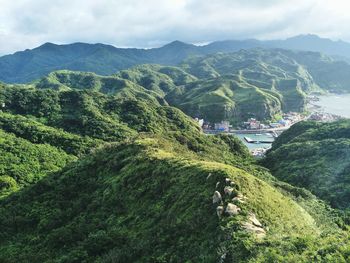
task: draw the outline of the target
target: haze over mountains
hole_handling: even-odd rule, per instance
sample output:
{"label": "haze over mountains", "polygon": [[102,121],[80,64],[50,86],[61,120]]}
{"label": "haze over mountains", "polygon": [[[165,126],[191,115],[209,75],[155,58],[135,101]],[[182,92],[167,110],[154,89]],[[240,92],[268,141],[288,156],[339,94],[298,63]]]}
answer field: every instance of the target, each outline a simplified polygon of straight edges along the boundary
{"label": "haze over mountains", "polygon": [[177,41],[168,44],[162,47],[150,49],[118,48],[109,45],[99,44],[95,44],[77,43],[65,45],[56,45],[51,43],[47,43],[34,49],[17,52],[11,55],[7,55],[0,57],[0,81],[8,83],[24,83],[32,81],[41,77],[53,71],[63,69],[83,71],[89,71],[103,75],[109,75],[121,70],[140,64],[151,63],[169,65],[177,65],[186,58],[192,55],[203,55],[212,54],[220,52],[234,52],[242,49],[261,48],[277,48],[301,50],[320,52],[339,58],[343,57],[345,60],[350,58],[350,43],[322,38],[315,35],[302,35],[284,40],[279,40],[261,41],[252,39],[248,40],[232,40],[215,42],[202,46],[198,46]]}

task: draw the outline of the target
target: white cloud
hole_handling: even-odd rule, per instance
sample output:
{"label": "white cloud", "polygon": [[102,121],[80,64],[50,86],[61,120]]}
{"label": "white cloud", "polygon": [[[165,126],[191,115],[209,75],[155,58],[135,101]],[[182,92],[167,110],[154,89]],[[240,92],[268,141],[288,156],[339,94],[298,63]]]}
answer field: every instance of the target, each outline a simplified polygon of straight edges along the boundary
{"label": "white cloud", "polygon": [[163,0],[60,0],[53,1],[40,0],[0,0],[1,11],[0,18],[0,54],[7,53],[37,46],[45,42],[66,43],[81,41],[90,43],[101,42],[123,47],[127,46],[148,47],[165,43],[177,39],[195,43],[226,39],[241,38],[282,38],[304,33],[314,33],[329,37],[350,40],[350,32],[348,31],[350,2],[346,0],[268,0],[264,1],[258,0]]}

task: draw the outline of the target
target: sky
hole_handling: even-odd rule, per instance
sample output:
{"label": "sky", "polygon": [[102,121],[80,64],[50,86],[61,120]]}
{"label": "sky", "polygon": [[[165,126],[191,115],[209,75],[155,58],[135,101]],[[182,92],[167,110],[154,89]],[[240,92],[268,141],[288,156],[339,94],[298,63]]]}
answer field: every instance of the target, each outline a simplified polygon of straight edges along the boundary
{"label": "sky", "polygon": [[103,43],[109,44],[119,47],[157,47],[175,40],[198,44],[219,40],[252,38],[263,39],[282,39],[297,35],[310,33],[337,40],[341,39],[350,42],[350,0],[195,0],[38,0],[0,0],[0,55],[8,54],[17,51],[38,46],[46,42],[65,44],[74,42]]}

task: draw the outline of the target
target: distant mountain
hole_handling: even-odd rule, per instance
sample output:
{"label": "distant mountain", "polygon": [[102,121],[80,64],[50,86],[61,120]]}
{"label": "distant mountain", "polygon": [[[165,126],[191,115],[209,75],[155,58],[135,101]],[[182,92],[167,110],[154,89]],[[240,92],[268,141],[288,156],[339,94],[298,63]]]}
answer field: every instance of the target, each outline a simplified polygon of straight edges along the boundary
{"label": "distant mountain", "polygon": [[335,61],[331,58],[316,52],[292,51],[281,49],[252,49],[229,53],[220,53],[209,55],[192,57],[185,60],[177,67],[152,64],[145,64],[122,70],[115,74],[108,76],[103,76],[93,73],[62,70],[52,72],[30,85],[40,89],[50,89],[63,91],[72,90],[90,90],[115,96],[121,99],[130,98],[142,99],[152,103],[175,106],[190,116],[201,118],[213,123],[226,119],[235,124],[252,117],[261,120],[271,120],[283,112],[294,111],[303,111],[306,101],[306,95],[313,92],[333,91],[342,92],[348,92],[350,85],[350,65],[344,62]]}
{"label": "distant mountain", "polygon": [[301,35],[290,38],[285,40],[281,40],[269,41],[265,42],[267,46],[272,47],[276,47],[280,48],[289,49],[320,52],[333,56],[337,56],[350,58],[350,43],[339,40],[335,41],[325,38],[321,38],[316,35],[312,35]]}
{"label": "distant mountain", "polygon": [[221,52],[234,52],[242,49],[261,48],[279,48],[321,52],[345,60],[349,60],[350,56],[350,43],[322,38],[315,35],[302,35],[284,40],[279,40],[261,41],[252,39],[244,40],[231,40],[214,42],[204,46],[198,46],[177,41],[172,42],[162,47],[150,49],[122,48],[117,48],[109,45],[99,44],[95,44],[77,43],[65,45],[59,45],[48,43],[33,49],[17,52],[13,54],[0,57],[0,80],[9,83],[24,83],[32,81],[41,77],[53,71],[62,69],[84,71],[90,71],[102,75],[109,75],[126,68],[141,64],[151,63],[167,65],[177,65],[189,56],[198,55],[206,55]]}

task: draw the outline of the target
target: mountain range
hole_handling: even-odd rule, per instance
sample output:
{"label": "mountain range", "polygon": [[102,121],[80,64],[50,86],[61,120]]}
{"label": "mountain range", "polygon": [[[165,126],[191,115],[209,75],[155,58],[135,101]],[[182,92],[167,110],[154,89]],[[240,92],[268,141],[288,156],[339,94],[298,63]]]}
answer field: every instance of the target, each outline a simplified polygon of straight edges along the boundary
{"label": "mountain range", "polygon": [[[109,94],[102,84],[121,81],[117,78],[95,77],[97,85],[86,89],[81,77],[89,78],[89,74],[62,72],[62,78],[65,82],[55,88],[7,85],[0,84],[0,100],[5,103],[0,112],[0,261],[5,263],[24,262],[92,262],[101,263],[124,262],[214,262],[349,262],[349,231],[341,210],[336,210],[306,190],[278,180],[265,167],[259,166],[239,139],[232,136],[222,134],[210,136],[204,135],[194,121],[176,108],[166,105],[144,94],[153,92],[125,80],[131,87],[120,88],[120,92]],[[73,87],[67,87],[67,83],[74,83]],[[154,90],[158,85],[150,85]]]}
{"label": "mountain range", "polygon": [[202,46],[198,46],[177,41],[172,42],[162,47],[149,49],[123,48],[117,48],[111,45],[78,43],[63,45],[58,45],[51,43],[46,43],[34,49],[17,52],[13,54],[0,57],[0,81],[8,83],[24,83],[32,81],[41,77],[53,71],[65,69],[69,70],[88,71],[103,75],[109,75],[126,68],[141,64],[152,63],[166,65],[177,65],[190,56],[214,54],[220,52],[234,52],[242,49],[261,48],[278,48],[321,52],[339,59],[348,60],[350,57],[350,44],[342,41],[334,41],[313,35],[302,35],[284,40],[275,40],[263,41],[251,39],[249,40],[238,40],[218,41]]}
{"label": "mountain range", "polygon": [[319,52],[261,47],[255,41],[217,42],[201,47],[175,41],[161,48],[148,50],[120,49],[100,44],[44,45],[35,49],[0,58],[2,75],[6,82],[31,82],[24,84],[0,83],[0,262],[8,263],[27,262],[56,262],[65,263],[88,262],[104,263],[123,262],[187,262],[253,263],[272,262],[350,262],[349,170],[350,120],[344,120],[333,123],[302,122],[295,125],[276,139],[266,157],[259,160],[253,158],[248,150],[238,138],[227,134],[205,135],[193,117],[203,118],[211,122],[228,120],[235,125],[249,117],[270,121],[289,111],[304,112],[307,94],[333,91],[350,92],[350,64]]}

